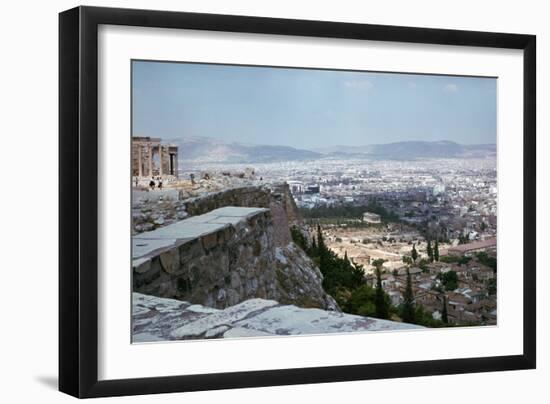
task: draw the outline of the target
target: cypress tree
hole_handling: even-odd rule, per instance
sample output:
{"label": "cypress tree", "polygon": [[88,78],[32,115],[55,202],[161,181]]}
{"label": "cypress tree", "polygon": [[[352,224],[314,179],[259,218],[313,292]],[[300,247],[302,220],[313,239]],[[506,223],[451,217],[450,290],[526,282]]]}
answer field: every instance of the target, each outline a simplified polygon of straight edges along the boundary
{"label": "cypress tree", "polygon": [[433,262],[434,260],[433,250],[431,245],[431,241],[432,240],[428,239],[427,250],[427,252],[430,262]]}
{"label": "cypress tree", "polygon": [[412,251],[411,252],[411,256],[414,262],[416,262],[417,257],[418,259],[418,254],[416,248],[415,249],[415,244],[413,243]]}
{"label": "cypress tree", "polygon": [[438,239],[435,240],[434,251],[434,257],[435,261],[439,261],[439,254]]}
{"label": "cypress tree", "polygon": [[320,252],[323,250],[324,250],[325,246],[323,237],[321,227],[319,224],[317,227],[317,241],[318,239],[317,245]]}
{"label": "cypress tree", "polygon": [[447,307],[446,296],[443,296],[443,300],[442,317],[442,321],[446,324],[448,324],[448,316]]}
{"label": "cypress tree", "polygon": [[317,230],[317,249],[319,260],[320,271],[326,276],[328,269],[329,264],[327,259],[328,257],[328,252],[324,242],[322,231],[320,225],[318,225]]}
{"label": "cypress tree", "polygon": [[404,301],[402,309],[402,318],[403,322],[408,323],[414,323],[415,321],[414,294],[413,296],[412,283],[411,276],[407,267],[407,282],[405,291],[404,296]]}
{"label": "cypress tree", "polygon": [[310,256],[318,256],[318,251],[315,237],[312,237],[312,243],[310,247]]}

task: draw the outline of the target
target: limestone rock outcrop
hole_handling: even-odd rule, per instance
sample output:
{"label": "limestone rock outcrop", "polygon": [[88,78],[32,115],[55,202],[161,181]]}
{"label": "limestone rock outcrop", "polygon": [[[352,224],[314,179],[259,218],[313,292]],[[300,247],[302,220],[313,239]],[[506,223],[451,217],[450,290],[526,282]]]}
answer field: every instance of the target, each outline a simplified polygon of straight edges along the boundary
{"label": "limestone rock outcrop", "polygon": [[222,310],[172,299],[167,299],[133,292],[133,343],[178,340],[213,338],[266,337],[278,335],[294,335],[397,330],[408,330],[423,329],[420,326],[318,309],[299,308],[293,305],[283,305],[274,300],[250,299]]}

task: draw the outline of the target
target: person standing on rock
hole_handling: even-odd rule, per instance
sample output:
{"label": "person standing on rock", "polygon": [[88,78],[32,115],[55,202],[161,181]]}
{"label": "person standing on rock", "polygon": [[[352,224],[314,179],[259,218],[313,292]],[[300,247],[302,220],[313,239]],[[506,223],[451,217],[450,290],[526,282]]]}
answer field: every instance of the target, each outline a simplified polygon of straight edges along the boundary
{"label": "person standing on rock", "polygon": [[163,184],[161,179],[159,177],[158,185],[158,189],[161,190],[162,190],[162,188]]}
{"label": "person standing on rock", "polygon": [[153,190],[155,189],[155,182],[153,178],[152,178],[150,182],[149,181],[149,185],[152,191]]}

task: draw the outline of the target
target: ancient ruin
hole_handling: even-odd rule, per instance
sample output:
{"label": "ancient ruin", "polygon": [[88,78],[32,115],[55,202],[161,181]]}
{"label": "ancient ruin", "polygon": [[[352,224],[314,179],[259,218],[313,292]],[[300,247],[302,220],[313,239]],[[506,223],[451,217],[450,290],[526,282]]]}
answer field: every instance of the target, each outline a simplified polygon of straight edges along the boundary
{"label": "ancient ruin", "polygon": [[178,177],[178,146],[171,144],[162,144],[160,138],[142,137],[132,137],[132,176],[137,177],[162,177],[169,176]]}

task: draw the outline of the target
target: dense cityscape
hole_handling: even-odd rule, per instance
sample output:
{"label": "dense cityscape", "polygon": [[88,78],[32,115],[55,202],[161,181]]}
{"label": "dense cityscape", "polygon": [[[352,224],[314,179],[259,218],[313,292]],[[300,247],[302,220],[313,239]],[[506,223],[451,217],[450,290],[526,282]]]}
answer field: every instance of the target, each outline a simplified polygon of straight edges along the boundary
{"label": "dense cityscape", "polygon": [[[496,268],[497,190],[496,161],[494,157],[479,158],[444,158],[409,160],[324,159],[313,161],[295,161],[247,164],[207,163],[194,164],[183,176],[192,175],[198,178],[206,172],[219,173],[226,171],[255,173],[247,179],[252,183],[287,183],[304,220],[301,228],[311,240],[315,240],[320,226],[326,244],[337,256],[348,259],[362,271],[368,284],[374,288],[377,284],[377,268],[379,264],[381,284],[393,307],[403,306],[409,275],[416,307],[422,307],[423,324],[440,326],[449,325],[479,325],[496,324]],[[437,241],[438,257],[434,260],[433,249]],[[435,321],[425,321],[426,313]],[[413,247],[417,256],[413,261]],[[367,311],[364,315],[376,315]]]}

